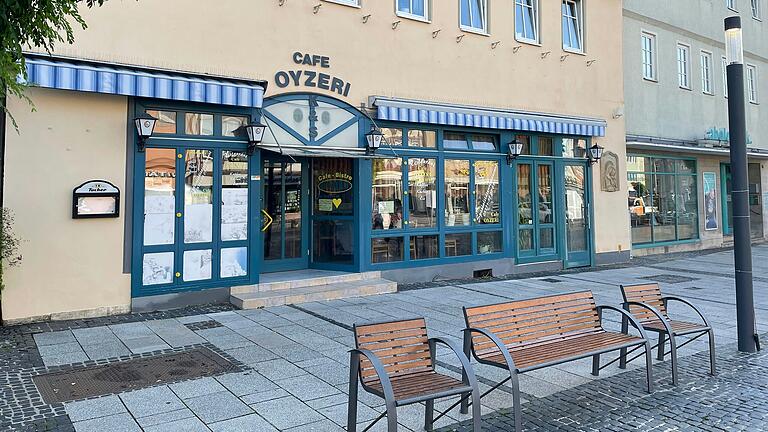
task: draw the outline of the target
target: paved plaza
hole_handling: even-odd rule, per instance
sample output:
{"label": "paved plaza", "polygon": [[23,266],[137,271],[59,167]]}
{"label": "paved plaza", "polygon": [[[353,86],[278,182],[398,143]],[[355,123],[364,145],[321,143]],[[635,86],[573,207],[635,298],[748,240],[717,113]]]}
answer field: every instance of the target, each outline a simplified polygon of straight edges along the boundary
{"label": "paved plaza", "polygon": [[[655,366],[656,392],[645,393],[643,363],[636,360],[625,372],[612,365],[603,370],[599,379],[590,375],[591,359],[587,359],[524,374],[521,378],[525,430],[636,430],[641,431],[768,430],[768,354],[743,355],[736,352],[735,301],[731,251],[641,259],[627,265],[515,279],[480,282],[442,282],[427,286],[404,287],[396,294],[242,311],[221,304],[164,312],[0,328],[0,430],[101,431],[343,431],[347,419],[348,351],[353,345],[351,326],[355,323],[425,316],[431,335],[458,339],[463,326],[462,307],[585,289],[592,289],[599,304],[620,304],[619,284],[659,281],[664,292],[687,298],[700,307],[716,329],[719,376],[709,377],[705,339],[694,342],[681,349],[680,386],[672,387],[668,360]],[[194,346],[206,346],[237,364],[236,372],[61,404],[46,405],[31,379],[41,373],[67,369],[75,365],[102,365],[129,359],[182,351]],[[484,430],[511,430],[512,392],[502,388],[483,399]],[[754,247],[756,313],[760,332],[768,329],[768,246]],[[398,409],[401,431],[422,431],[423,404]],[[362,393],[359,415],[361,429],[383,410],[383,400]],[[470,431],[456,408],[435,424],[437,429]],[[503,370],[475,366],[483,390],[504,377]],[[449,352],[438,350],[440,372],[460,376],[458,362]],[[672,305],[671,314],[685,320],[697,320],[694,312]],[[619,316],[606,312],[607,327],[618,329]],[[452,404],[454,400],[437,402],[437,411]],[[382,421],[373,430],[386,430]]]}

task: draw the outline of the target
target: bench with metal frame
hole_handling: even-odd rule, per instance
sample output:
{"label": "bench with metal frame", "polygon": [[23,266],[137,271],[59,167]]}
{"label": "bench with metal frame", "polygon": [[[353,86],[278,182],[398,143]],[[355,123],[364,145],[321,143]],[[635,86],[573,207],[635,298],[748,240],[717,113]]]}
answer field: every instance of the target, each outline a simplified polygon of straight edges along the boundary
{"label": "bench with metal frame", "polygon": [[[354,325],[354,331],[356,348],[350,351],[350,372],[347,432],[356,432],[357,423],[358,379],[364,390],[385,399],[386,411],[373,420],[363,431],[367,431],[386,415],[389,432],[397,431],[397,407],[422,402],[426,404],[424,428],[429,431],[435,422],[459,403],[434,418],[434,399],[452,396],[471,397],[473,404],[473,431],[480,432],[481,419],[479,390],[477,380],[469,360],[462,351],[460,346],[452,341],[436,337],[428,338],[425,319],[420,318],[408,320],[359,325]],[[462,381],[435,371],[436,347],[438,343],[446,346],[456,354],[462,366]]]}
{"label": "bench with metal frame", "polygon": [[[642,325],[645,330],[657,332],[659,336],[659,342],[652,348],[658,348],[657,359],[663,361],[666,354],[670,354],[673,384],[677,385],[677,374],[678,363],[677,350],[687,344],[706,334],[709,336],[710,365],[710,375],[716,375],[715,351],[714,330],[701,311],[687,300],[673,296],[663,296],[657,283],[648,284],[620,285],[624,300],[623,307],[633,315]],[[693,309],[702,320],[703,324],[671,319],[668,314],[668,305],[670,301],[679,302]],[[629,360],[625,359],[630,352],[625,349],[620,354],[620,368],[625,368],[627,362],[634,360],[637,356]],[[689,336],[692,337],[678,346],[676,340],[677,336]],[[670,351],[665,353],[665,345],[668,340],[670,345]],[[622,319],[622,330],[628,326],[626,319]]]}
{"label": "bench with metal frame", "polygon": [[[596,305],[591,291],[583,291],[477,307],[464,307],[464,316],[467,327],[464,331],[464,352],[468,356],[472,355],[479,363],[509,370],[509,376],[480,396],[481,398],[510,380],[513,394],[515,431],[522,431],[522,411],[520,401],[519,374],[592,356],[593,362],[592,374],[598,377],[600,368],[600,355],[625,348],[646,346],[646,374],[648,393],[653,391],[651,344],[642,326],[629,312],[615,306]],[[626,331],[621,333],[606,331],[602,325],[602,312],[607,309],[620,313],[637,329],[641,337],[631,335]],[[462,412],[466,413],[469,402],[462,398]]]}

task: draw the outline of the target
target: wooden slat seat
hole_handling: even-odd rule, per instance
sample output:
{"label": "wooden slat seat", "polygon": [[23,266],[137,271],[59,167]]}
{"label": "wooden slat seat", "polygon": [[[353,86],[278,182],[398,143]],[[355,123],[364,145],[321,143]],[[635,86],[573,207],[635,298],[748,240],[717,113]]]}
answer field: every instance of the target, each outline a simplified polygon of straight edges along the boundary
{"label": "wooden slat seat", "polygon": [[[640,322],[625,310],[610,306],[597,306],[590,290],[572,293],[508,302],[499,304],[464,308],[465,323],[464,344],[466,356],[473,355],[480,363],[507,369],[511,377],[497,384],[492,390],[510,380],[512,385],[515,425],[517,432],[522,429],[518,374],[591,356],[593,360],[593,375],[599,375],[601,354],[631,347],[645,346],[648,390],[652,392],[652,381],[650,343]],[[605,309],[613,310],[630,320],[643,337],[629,335],[626,330],[621,333],[607,331],[602,327],[601,312]],[[462,408],[463,413],[466,409],[466,403]]]}
{"label": "wooden slat seat", "polygon": [[[477,381],[468,359],[457,345],[445,339],[428,337],[426,323],[423,318],[354,326],[354,332],[356,348],[350,351],[350,383],[347,431],[355,432],[357,425],[357,404],[358,380],[362,385],[363,389],[385,399],[386,411],[374,423],[386,415],[389,432],[397,431],[397,407],[426,401],[425,429],[431,430],[434,417],[434,399],[458,395],[464,398],[472,397],[473,403],[473,430],[480,432],[480,399]],[[462,365],[462,380],[435,371],[433,354],[437,343],[445,345],[455,353]]]}
{"label": "wooden slat seat", "polygon": [[[667,340],[669,340],[673,383],[677,384],[677,347],[676,336],[695,335],[684,344],[707,334],[709,338],[711,375],[716,375],[714,347],[714,332],[704,315],[691,303],[678,297],[664,297],[657,282],[631,285],[621,285],[621,289],[624,300],[624,308],[640,321],[644,329],[658,333],[659,337],[657,358],[662,361],[666,355],[665,348]],[[668,301],[674,301],[682,303],[693,309],[700,316],[702,323],[697,323],[671,319],[668,313]],[[623,329],[627,324],[623,321]]]}

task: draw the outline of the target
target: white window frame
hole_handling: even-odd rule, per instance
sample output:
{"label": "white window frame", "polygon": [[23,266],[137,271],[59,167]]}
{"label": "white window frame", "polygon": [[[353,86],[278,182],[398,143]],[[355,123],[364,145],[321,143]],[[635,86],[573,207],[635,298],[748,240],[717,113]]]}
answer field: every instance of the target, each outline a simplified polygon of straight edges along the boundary
{"label": "white window frame", "polygon": [[[657,50],[657,34],[648,31],[641,30],[641,55],[642,77],[648,81],[658,82],[658,64],[657,59],[658,55]],[[644,40],[647,37],[650,41],[650,48],[649,55],[650,53],[649,62],[651,63],[646,63],[646,52]],[[650,75],[646,74],[646,65],[650,65]]]}
{"label": "white window frame", "polygon": [[394,4],[395,12],[397,16],[413,20],[429,23],[431,22],[431,12],[432,0],[409,0],[411,5],[411,10],[413,10],[412,3],[420,2],[424,2],[424,16],[419,15],[399,10],[399,0],[394,0]]}
{"label": "white window frame", "polygon": [[[478,28],[470,26],[466,26],[462,24],[461,7],[461,2],[464,0],[458,0],[459,14],[459,26],[461,30],[466,32],[475,33],[488,36],[489,35],[488,12],[488,0],[481,0],[481,9],[480,14],[483,27],[482,28]],[[469,21],[472,22],[472,11],[470,7],[469,14],[470,12],[470,17]],[[471,6],[473,0],[470,0],[469,5]]]}
{"label": "white window frame", "polygon": [[[691,49],[690,45],[678,41],[676,49],[678,81],[678,83],[680,88],[688,90],[691,90],[691,80],[690,49]],[[684,54],[682,59],[680,55],[682,50]]]}
{"label": "white window frame", "polygon": [[579,32],[578,37],[580,49],[565,46],[565,34],[561,34],[562,47],[564,51],[581,54],[585,53],[584,40],[584,0],[562,0],[561,5],[561,33],[562,31],[562,20],[566,17],[562,13],[562,2],[571,3],[575,4],[576,16],[574,17],[568,17],[568,19],[575,18],[577,31]]}
{"label": "white window frame", "polygon": [[712,76],[713,66],[713,53],[705,50],[700,50],[700,59],[701,79],[702,93],[709,95],[714,95],[713,82]]}
{"label": "white window frame", "polygon": [[759,104],[758,89],[758,82],[757,65],[747,64],[746,67],[746,75],[745,80],[747,97],[749,102],[755,104]]}
{"label": "white window frame", "polygon": [[751,4],[752,18],[757,20],[762,21],[762,6],[761,2],[764,0],[751,0]]}
{"label": "white window frame", "polygon": [[519,42],[540,45],[540,35],[539,0],[532,0],[532,11],[534,39],[530,39],[522,36],[518,36],[517,27],[517,21],[518,5],[524,8],[529,8],[526,4],[528,0],[514,0],[514,9],[513,13],[514,17],[514,23],[515,39]]}
{"label": "white window frame", "polygon": [[361,8],[360,0],[324,0],[324,1],[338,4],[357,8]]}
{"label": "white window frame", "polygon": [[727,58],[724,56],[722,56],[721,59],[722,74],[723,86],[724,97],[727,98],[728,96],[728,92],[727,71]]}
{"label": "white window frame", "polygon": [[738,11],[738,7],[737,0],[726,0],[726,4],[727,8],[734,11]]}

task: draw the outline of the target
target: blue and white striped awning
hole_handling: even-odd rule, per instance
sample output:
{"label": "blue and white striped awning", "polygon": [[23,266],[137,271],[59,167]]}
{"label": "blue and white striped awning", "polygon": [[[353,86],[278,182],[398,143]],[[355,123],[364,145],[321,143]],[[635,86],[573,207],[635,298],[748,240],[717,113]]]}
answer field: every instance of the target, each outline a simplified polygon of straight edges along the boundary
{"label": "blue and white striped awning", "polygon": [[27,83],[39,87],[87,92],[183,101],[258,108],[262,106],[266,82],[235,79],[209,78],[205,76],[184,74],[175,72],[153,71],[145,68],[50,58],[26,57]]}
{"label": "blue and white striped awning", "polygon": [[548,114],[466,106],[462,105],[450,105],[419,101],[407,100],[374,96],[369,98],[369,105],[376,107],[378,119],[383,120],[432,124],[462,127],[472,127],[548,133],[568,135],[605,137],[606,124],[605,120],[577,117],[572,117]]}

